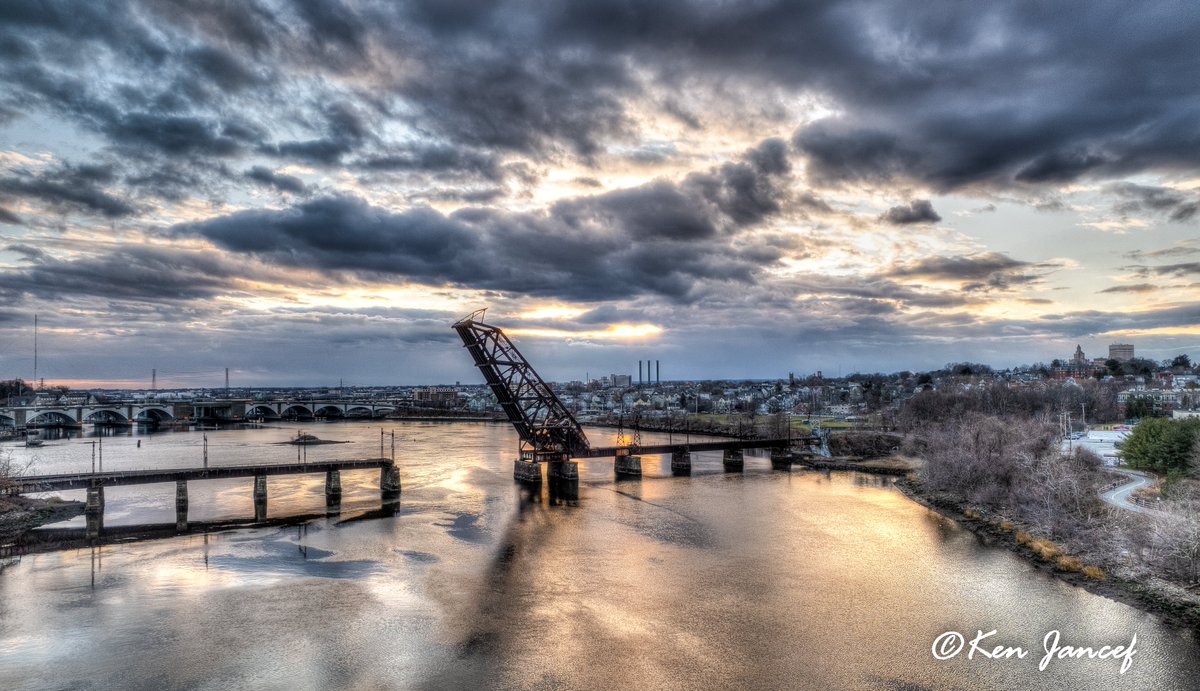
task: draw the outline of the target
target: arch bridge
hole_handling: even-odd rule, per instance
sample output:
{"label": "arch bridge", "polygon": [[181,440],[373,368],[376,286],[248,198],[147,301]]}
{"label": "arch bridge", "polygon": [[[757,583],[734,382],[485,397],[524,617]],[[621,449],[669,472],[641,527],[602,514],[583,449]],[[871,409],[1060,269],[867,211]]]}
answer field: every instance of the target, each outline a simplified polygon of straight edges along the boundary
{"label": "arch bridge", "polygon": [[86,405],[21,406],[0,408],[0,426],[24,427],[73,426],[84,424],[124,424],[169,422],[176,418],[173,406],[158,404],[130,403]]}

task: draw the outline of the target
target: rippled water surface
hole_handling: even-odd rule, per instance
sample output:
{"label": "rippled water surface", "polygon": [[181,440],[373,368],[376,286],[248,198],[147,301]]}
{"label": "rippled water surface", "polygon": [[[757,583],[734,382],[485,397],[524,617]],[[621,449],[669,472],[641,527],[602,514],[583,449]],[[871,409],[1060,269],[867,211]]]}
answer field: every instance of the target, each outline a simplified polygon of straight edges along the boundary
{"label": "rippled water surface", "polygon": [[[614,482],[610,459],[583,460],[577,501],[520,488],[511,479],[516,434],[503,424],[385,423],[384,454],[390,455],[393,429],[404,483],[401,505],[381,512],[377,471],[345,472],[340,513],[326,516],[322,476],[270,477],[267,519],[314,515],[301,524],[269,525],[37,553],[5,560],[0,579],[0,689],[212,688],[313,689],[428,688],[1169,689],[1200,688],[1200,648],[1189,635],[1162,625],[1152,616],[1053,579],[905,498],[885,478],[772,469],[764,458],[748,457],[744,474],[723,474],[719,454],[696,454],[691,478],[671,478],[666,458],[645,457],[643,480]],[[202,435],[190,432],[104,438],[104,469],[200,465]],[[210,464],[295,461],[296,448],[274,444],[295,435],[296,424],[208,433]],[[107,489],[105,524],[108,529],[175,521],[174,484]],[[253,518],[250,479],[191,483],[189,518],[192,524]],[[322,438],[351,443],[307,448],[307,459],[376,457],[380,451],[380,426],[347,422],[304,427]],[[929,648],[940,633],[995,631],[990,643],[1027,649],[1026,659],[934,661]],[[1125,644],[1138,635],[1132,667],[1122,676],[1119,661],[1063,659],[1039,672],[1043,636],[1054,629],[1073,645]],[[91,438],[51,441],[39,450],[11,449],[18,458],[33,458],[35,472],[71,472],[91,468]],[[611,444],[613,430],[588,430],[594,444]]]}

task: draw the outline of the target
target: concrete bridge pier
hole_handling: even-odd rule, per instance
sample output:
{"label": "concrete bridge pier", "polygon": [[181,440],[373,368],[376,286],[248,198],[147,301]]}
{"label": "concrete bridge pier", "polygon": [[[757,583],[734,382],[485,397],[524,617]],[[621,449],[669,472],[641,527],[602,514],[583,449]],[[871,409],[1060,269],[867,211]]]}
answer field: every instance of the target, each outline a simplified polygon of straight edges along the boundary
{"label": "concrete bridge pier", "polygon": [[622,449],[617,452],[614,461],[614,466],[615,474],[619,477],[642,477],[641,461],[641,457],[629,453],[627,449]]}
{"label": "concrete bridge pier", "polygon": [[740,472],[744,470],[744,451],[741,449],[726,449],[723,453],[723,464],[725,472]]}
{"label": "concrete bridge pier", "polygon": [[684,449],[676,449],[672,451],[670,467],[673,475],[690,475],[692,466],[690,450]]}
{"label": "concrete bridge pier", "polygon": [[182,532],[187,530],[188,526],[187,518],[188,508],[188,501],[187,480],[177,480],[176,485],[176,525],[177,531]]}
{"label": "concrete bridge pier", "polygon": [[393,465],[382,467],[380,471],[380,489],[382,494],[399,494],[402,489],[400,472],[397,466]]}
{"label": "concrete bridge pier", "polygon": [[253,492],[255,515],[255,521],[266,521],[267,511],[267,487],[265,475],[256,475],[254,478],[254,488]]}
{"label": "concrete bridge pier", "polygon": [[551,461],[548,465],[548,469],[547,474],[550,479],[564,481],[573,481],[577,482],[579,477],[578,472],[578,466],[577,462],[565,460],[559,461]]}
{"label": "concrete bridge pier", "polygon": [[103,517],[104,509],[103,486],[98,485],[87,488],[85,508],[86,534],[89,539],[98,539],[103,529]]}
{"label": "concrete bridge pier", "polygon": [[557,479],[549,481],[549,498],[551,505],[576,505],[579,498],[579,483],[577,478],[575,479]]}
{"label": "concrete bridge pier", "polygon": [[342,488],[340,480],[340,470],[330,470],[326,472],[325,492],[327,505],[340,504],[342,493]]}
{"label": "concrete bridge pier", "polygon": [[542,479],[541,464],[534,461],[529,461],[522,459],[518,459],[514,461],[514,480],[526,483],[541,483]]}
{"label": "concrete bridge pier", "polygon": [[795,457],[789,450],[776,448],[770,450],[770,457],[772,468],[776,470],[790,470]]}

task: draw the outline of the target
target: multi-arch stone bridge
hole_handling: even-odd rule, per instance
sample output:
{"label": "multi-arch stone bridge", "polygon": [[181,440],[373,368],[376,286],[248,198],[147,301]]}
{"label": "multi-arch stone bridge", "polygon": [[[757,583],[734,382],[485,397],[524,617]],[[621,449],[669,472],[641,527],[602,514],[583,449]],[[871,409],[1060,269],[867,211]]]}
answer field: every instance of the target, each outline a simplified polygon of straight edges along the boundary
{"label": "multi-arch stone bridge", "polygon": [[174,402],[151,402],[147,401],[0,407],[0,427],[55,426],[72,426],[86,424],[159,424],[173,422],[234,422],[250,420],[304,419],[379,418],[394,412],[397,406],[389,403],[337,400],[198,400]]}

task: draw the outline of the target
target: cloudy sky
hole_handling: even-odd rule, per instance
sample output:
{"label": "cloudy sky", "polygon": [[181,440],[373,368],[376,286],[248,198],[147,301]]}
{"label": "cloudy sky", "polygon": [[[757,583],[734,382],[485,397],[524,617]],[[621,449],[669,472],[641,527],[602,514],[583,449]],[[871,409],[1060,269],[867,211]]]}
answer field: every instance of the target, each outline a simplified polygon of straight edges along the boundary
{"label": "cloudy sky", "polygon": [[636,371],[638,358],[660,359],[664,378],[773,377],[807,373],[923,369],[965,359],[1003,366],[1069,356],[1078,342],[1091,357],[1122,341],[1155,360],[1200,352],[1200,13],[1194,2],[1004,2],[597,0],[486,3],[467,0],[147,0],[124,2],[4,0],[0,16],[0,377],[32,377],[33,315],[39,314],[39,374],[49,382],[146,384],[157,367],[160,386],[222,385],[226,366],[235,385],[422,383],[480,380],[449,327],[455,319],[484,305],[549,379]]}

